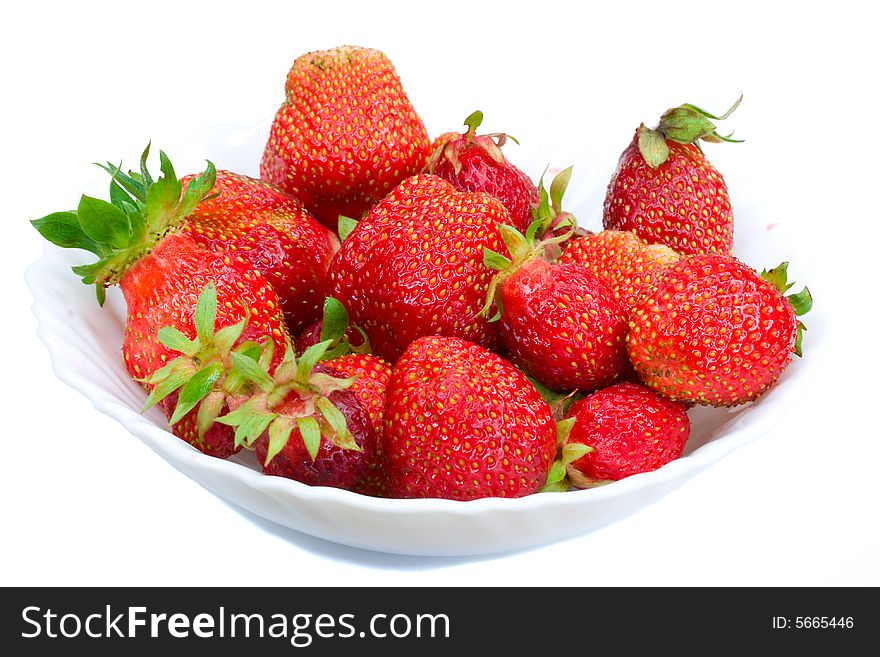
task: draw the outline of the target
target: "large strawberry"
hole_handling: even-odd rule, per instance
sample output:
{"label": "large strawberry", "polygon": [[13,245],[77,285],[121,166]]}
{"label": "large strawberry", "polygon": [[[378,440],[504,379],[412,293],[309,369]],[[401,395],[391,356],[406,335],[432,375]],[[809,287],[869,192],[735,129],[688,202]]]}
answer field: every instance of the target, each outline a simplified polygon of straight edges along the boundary
{"label": "large strawberry", "polygon": [[485,264],[499,270],[491,285],[486,310],[493,298],[497,302],[501,338],[513,361],[542,384],[552,389],[590,391],[609,385],[622,377],[628,368],[625,340],[627,331],[627,319],[623,309],[608,286],[586,268],[576,263],[550,263],[545,258],[547,247],[565,236],[535,242],[531,237],[535,227],[525,236],[511,226],[502,226],[501,231],[511,258],[487,251]]}
{"label": "large strawberry", "polygon": [[484,263],[483,250],[504,251],[498,225],[509,223],[509,215],[499,200],[485,193],[460,192],[444,179],[427,174],[412,177],[402,182],[347,234],[330,268],[331,292],[347,309],[352,321],[366,333],[374,353],[389,362],[394,362],[408,345],[419,337],[436,334],[460,337],[490,348],[497,345],[497,329],[481,313],[493,272]]}
{"label": "large strawberry", "polygon": [[[295,332],[318,319],[326,292],[326,275],[333,256],[339,245],[336,235],[316,221],[297,198],[264,181],[222,170],[217,172],[216,181],[210,196],[201,202],[188,216],[183,230],[200,246],[209,250],[228,253],[230,257],[255,268],[268,280],[278,295],[290,331]],[[185,187],[193,177],[187,175],[181,181]]]}
{"label": "large strawberry", "polygon": [[569,408],[568,417],[574,420],[571,430],[562,442],[562,458],[570,481],[576,488],[586,488],[617,480],[639,473],[652,471],[681,456],[690,434],[690,423],[685,407],[681,404],[664,398],[644,386],[631,383],[621,383],[595,392],[576,402]]}
{"label": "large strawberry", "polygon": [[789,363],[793,354],[800,355],[803,325],[796,317],[809,311],[813,302],[807,287],[797,294],[783,296],[791,286],[787,281],[787,263],[761,275],[731,256],[703,255],[685,259],[667,268],[658,286],[633,310],[628,340],[629,356],[637,372],[649,387],[674,400],[717,406],[733,406],[756,399],[771,387]]}
{"label": "large strawberry", "polygon": [[[225,352],[244,342],[273,342],[280,357],[288,337],[277,296],[267,280],[249,264],[199,248],[191,238],[179,231],[187,216],[213,188],[215,172],[211,163],[202,175],[192,180],[184,192],[165,153],[160,154],[162,177],[154,181],[146,166],[148,148],[141,157],[141,172],[129,177],[111,165],[111,203],[83,195],[76,211],[55,213],[32,222],[45,238],[61,247],[86,249],[99,257],[95,263],[73,267],[85,284],[95,284],[99,302],[103,304],[106,287],[119,284],[125,299],[127,311],[123,349],[124,362],[130,375],[151,390],[157,385],[151,378],[182,351],[206,370],[201,376],[216,382],[216,344],[214,328],[220,337]],[[207,453],[224,457],[233,451],[230,431],[207,433],[212,418],[203,417],[201,422],[193,415],[174,425],[177,434]],[[196,317],[199,296],[209,282],[215,289],[214,309],[199,323]],[[223,408],[213,408],[214,418]],[[240,324],[249,317],[246,327]]]}
{"label": "large strawberry", "polygon": [[384,54],[376,50],[344,45],[331,50],[312,52],[298,57],[287,75],[284,101],[276,115],[261,162],[261,177],[298,196],[315,216],[326,225],[335,229],[340,214],[359,219],[377,201],[403,179],[422,170],[430,153],[430,141],[422,121],[406,96],[394,67]]}
{"label": "large strawberry", "polygon": [[544,486],[557,450],[556,429],[550,408],[523,374],[502,358],[477,345],[457,338],[428,336],[411,343],[394,367],[387,390],[384,431],[382,445],[390,495],[394,497],[433,497],[460,500],[468,500],[485,497],[519,497],[536,492]]}
{"label": "large strawberry", "polygon": [[502,148],[509,136],[505,134],[491,134],[477,135],[476,130],[482,122],[483,113],[477,110],[464,121],[468,129],[463,134],[446,133],[437,138],[432,145],[433,152],[426,171],[448,180],[459,190],[473,192],[486,192],[498,198],[507,209],[514,226],[524,233],[532,220],[532,208],[539,204],[538,189],[528,176],[505,158]]}
{"label": "large strawberry", "polygon": [[663,244],[648,244],[631,232],[606,230],[572,239],[566,243],[562,255],[558,258],[558,263],[575,263],[584,266],[606,283],[628,314],[634,306],[657,282],[667,266],[681,259],[680,255]]}
{"label": "large strawberry", "polygon": [[643,124],[638,128],[631,143],[623,152],[608,186],[604,204],[603,224],[606,229],[633,231],[647,242],[665,244],[682,254],[730,254],[733,242],[733,216],[728,190],[723,178],[706,158],[698,146],[700,140],[709,142],[734,141],[728,136],[720,136],[710,119],[722,120],[728,117],[739,104],[739,100],[724,115],[717,117],[692,105],[685,105],[668,110],[653,130]]}

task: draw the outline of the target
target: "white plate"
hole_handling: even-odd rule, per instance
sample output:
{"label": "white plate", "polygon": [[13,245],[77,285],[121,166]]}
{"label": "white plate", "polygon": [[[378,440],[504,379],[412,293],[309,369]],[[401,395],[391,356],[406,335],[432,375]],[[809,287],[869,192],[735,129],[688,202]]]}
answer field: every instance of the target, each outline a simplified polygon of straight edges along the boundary
{"label": "white plate", "polygon": [[[769,432],[797,399],[808,378],[810,358],[793,362],[776,386],[758,402],[732,410],[699,408],[691,409],[692,435],[685,456],[653,472],[635,476],[596,489],[556,494],[539,494],[515,500],[489,499],[471,501],[374,499],[337,489],[307,486],[291,480],[263,475],[251,454],[242,454],[225,461],[204,455],[171,434],[160,411],[139,414],[146,393],[128,377],[120,356],[126,307],[118,290],[111,290],[105,308],[98,308],[92,288],[82,285],[68,267],[86,261],[82,252],[66,252],[47,244],[44,257],[29,268],[26,278],[34,296],[33,311],[39,321],[38,334],[49,350],[53,367],[60,379],[89,398],[97,410],[111,416],[185,474],[222,497],[281,525],[335,542],[366,549],[410,555],[443,556],[484,554],[530,547],[584,533],[621,518],[665,495],[732,451]],[[798,244],[784,222],[765,214],[766,205],[748,197],[739,186],[731,187],[736,222],[735,254],[756,268],[769,267],[789,258],[800,280],[810,280],[804,269],[810,261],[804,244]],[[220,167],[255,175],[268,128],[266,123],[255,126],[211,126],[180,147],[166,149],[180,174],[200,169],[207,157]],[[624,142],[603,149],[591,142],[587,162],[601,156],[602,165],[582,164],[575,155],[576,172],[568,194],[569,208],[588,226],[597,228],[604,188]],[[532,176],[539,176],[547,162],[541,160],[553,145],[553,136],[542,141],[541,152],[529,152],[524,146],[510,156]],[[107,183],[103,180],[87,187],[90,193],[101,194]],[[822,339],[812,330],[807,335],[807,351]],[[561,152],[572,153],[569,140]]]}

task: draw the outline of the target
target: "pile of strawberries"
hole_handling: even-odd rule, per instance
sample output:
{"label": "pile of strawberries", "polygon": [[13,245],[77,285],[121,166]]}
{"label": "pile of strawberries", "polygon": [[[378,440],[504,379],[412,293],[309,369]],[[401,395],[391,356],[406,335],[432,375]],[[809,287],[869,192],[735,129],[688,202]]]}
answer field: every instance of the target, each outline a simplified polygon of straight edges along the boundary
{"label": "pile of strawberries", "polygon": [[213,167],[179,178],[163,152],[158,179],[147,170],[148,146],[136,172],[105,164],[111,177],[109,202],[83,195],[76,210],[49,215],[32,222],[44,237],[61,247],[89,250],[98,260],[73,269],[104,303],[105,288],[119,284],[128,307],[122,356],[129,373],[148,391],[145,407],[161,406],[175,435],[207,454],[224,459],[243,448],[254,450],[266,473],[376,496],[469,499],[591,487],[651,470],[681,456],[691,431],[687,410],[692,405],[734,406],[754,400],[772,387],[801,345],[801,316],[812,306],[808,289],[790,296],[785,263],[760,274],[731,256],[733,217],[726,184],[697,144],[732,140],[715,132],[717,117],[689,104],[668,110],[654,129],[641,125],[619,160],[604,202],[604,231],[585,232],[561,203],[573,169],[558,173],[547,189],[506,160],[504,134],[479,134],[480,111],[465,119],[466,131],[445,133],[431,141],[387,57],[374,49],[344,47],[302,55],[292,65],[256,179]]}

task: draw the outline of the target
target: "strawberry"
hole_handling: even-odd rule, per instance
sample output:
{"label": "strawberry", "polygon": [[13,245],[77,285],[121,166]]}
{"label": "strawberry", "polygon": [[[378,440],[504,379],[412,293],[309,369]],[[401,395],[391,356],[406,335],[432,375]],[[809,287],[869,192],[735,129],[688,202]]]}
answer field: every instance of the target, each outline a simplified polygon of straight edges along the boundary
{"label": "strawberry", "polygon": [[287,76],[285,88],[286,97],[275,117],[261,163],[261,177],[296,195],[321,222],[335,230],[339,214],[360,219],[371,206],[402,180],[421,171],[430,155],[430,141],[422,121],[406,96],[394,67],[384,54],[376,50],[344,45],[335,49],[308,53],[297,58]]}
{"label": "strawberry", "polygon": [[532,220],[532,207],[539,205],[538,189],[527,175],[507,160],[501,148],[509,137],[505,134],[476,135],[476,130],[482,122],[483,114],[478,109],[463,122],[468,129],[463,134],[446,133],[437,138],[432,145],[433,152],[426,169],[427,173],[435,174],[449,181],[459,190],[471,192],[486,192],[499,199],[509,212],[511,221],[520,231],[525,232]]}
{"label": "strawberry", "polygon": [[681,258],[675,251],[662,244],[649,245],[633,233],[626,231],[603,231],[598,233],[582,236],[567,242],[558,263],[576,263],[587,268],[610,288],[627,313],[631,313],[634,306],[657,282],[665,268]]}
{"label": "strawberry", "polygon": [[465,500],[487,497],[519,497],[539,491],[545,483],[557,449],[555,424],[550,408],[522,373],[497,355],[477,345],[455,337],[428,336],[411,343],[393,369],[387,390],[382,447],[389,491],[392,496],[408,498],[425,497]]}
{"label": "strawberry", "polygon": [[692,105],[685,105],[668,110],[654,129],[640,125],[630,145],[623,152],[608,186],[604,203],[603,224],[607,230],[631,230],[647,242],[665,244],[683,255],[715,253],[729,255],[733,244],[733,217],[728,190],[723,178],[706,158],[696,143],[700,140],[709,142],[736,141],[727,136],[719,135],[710,119],[725,120],[738,106],[741,98],[723,116],[716,117]]}
{"label": "strawberry", "polygon": [[532,238],[538,219],[525,237],[511,226],[502,226],[501,231],[511,258],[489,251],[485,255],[486,265],[499,270],[490,287],[484,312],[488,311],[493,296],[497,304],[501,339],[513,362],[550,389],[591,391],[611,384],[623,375],[627,367],[626,345],[627,320],[623,309],[608,286],[586,268],[576,263],[551,264],[544,259],[548,247],[568,237],[552,238],[536,242]]}
{"label": "strawberry", "polygon": [[460,337],[490,348],[497,344],[497,329],[480,313],[493,272],[483,263],[483,248],[498,250],[505,248],[497,226],[510,222],[507,210],[496,198],[484,193],[460,192],[445,180],[427,174],[412,177],[402,182],[347,234],[330,268],[331,294],[345,306],[353,322],[365,332],[374,353],[392,364],[411,342],[422,336],[436,334]]}
{"label": "strawberry", "polygon": [[366,493],[371,492],[368,487],[378,468],[377,436],[367,410],[351,388],[356,379],[342,377],[339,371],[327,364],[318,362],[330,343],[325,341],[309,349],[298,360],[289,344],[272,377],[262,363],[246,355],[233,356],[235,368],[253,383],[254,389],[250,395],[234,400],[234,411],[217,419],[219,423],[234,427],[236,443],[255,449],[265,473],[293,479],[309,485],[337,487]]}
{"label": "strawberry", "polygon": [[[127,312],[122,353],[129,374],[151,392],[168,370],[164,367],[183,350],[189,359],[184,368],[189,376],[197,363],[201,379],[217,382],[217,352],[228,356],[233,347],[243,343],[270,341],[281,351],[288,337],[277,296],[269,283],[251,265],[199,248],[191,238],[180,232],[186,217],[213,188],[215,171],[212,164],[183,190],[165,153],[159,153],[163,176],[154,181],[146,167],[149,147],[142,154],[140,174],[126,175],[111,165],[104,167],[113,174],[110,192],[111,203],[83,195],[75,212],[55,213],[32,222],[43,236],[58,246],[88,250],[100,258],[94,263],[73,268],[86,284],[95,284],[99,303],[103,304],[106,287],[119,284],[126,302]],[[189,393],[180,407],[187,417],[175,418],[174,433],[208,454],[224,457],[234,451],[230,431],[217,430],[207,433],[211,421],[223,408],[212,406],[199,417]],[[207,283],[212,283],[216,300],[207,303],[215,310],[202,310],[202,320],[197,319],[198,298]],[[176,390],[178,386],[163,389],[164,394],[147,400],[149,406]],[[179,405],[172,399],[161,404],[167,415]],[[173,380],[179,380],[183,372],[178,371]]]}
{"label": "strawberry", "polygon": [[701,255],[683,260],[668,267],[656,289],[635,308],[627,341],[629,356],[637,372],[649,387],[671,399],[715,406],[733,406],[756,399],[771,387],[789,363],[793,354],[800,355],[803,324],[796,318],[811,309],[812,299],[807,287],[797,294],[783,296],[791,286],[787,281],[787,262],[761,275],[731,256]]}
{"label": "strawberry", "polygon": [[575,421],[562,444],[562,458],[570,481],[576,488],[586,488],[617,480],[639,473],[652,471],[681,456],[690,434],[690,421],[682,404],[664,398],[644,386],[631,383],[621,383],[597,391],[574,403],[568,411],[568,417]]}
{"label": "strawberry", "polygon": [[[323,301],[326,295],[326,275],[333,256],[339,245],[337,237],[312,217],[297,198],[263,181],[222,170],[217,172],[212,195],[202,201],[189,215],[183,229],[200,247],[213,251],[228,253],[232,257],[257,269],[272,285],[279,297],[286,322],[292,333],[319,319]],[[181,181],[185,188],[194,177],[186,176]]]}

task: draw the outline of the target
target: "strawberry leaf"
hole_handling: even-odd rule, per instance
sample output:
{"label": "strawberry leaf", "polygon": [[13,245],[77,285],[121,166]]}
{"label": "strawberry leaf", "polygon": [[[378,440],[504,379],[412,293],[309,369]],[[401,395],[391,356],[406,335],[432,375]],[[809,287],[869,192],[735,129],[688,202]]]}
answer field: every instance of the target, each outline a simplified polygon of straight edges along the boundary
{"label": "strawberry leaf", "polygon": [[99,199],[83,195],[80,200],[77,211],[77,215],[81,227],[84,233],[96,242],[106,244],[123,250],[129,245],[130,227],[128,219],[124,211],[110,203]]}
{"label": "strawberry leaf", "polygon": [[344,241],[353,230],[357,227],[358,221],[344,215],[339,215],[338,220],[337,230],[340,241]]}
{"label": "strawberry leaf", "polygon": [[82,228],[75,212],[56,212],[36,220],[32,220],[31,223],[45,239],[62,248],[76,248],[86,250],[101,256],[104,252],[99,243],[87,235]]}
{"label": "strawberry leaf", "polygon": [[349,316],[345,308],[342,303],[333,297],[327,297],[324,302],[323,310],[322,327],[320,338],[321,341],[329,340],[333,341],[342,339],[349,325]]}
{"label": "strawberry leaf", "polygon": [[222,373],[222,367],[217,363],[212,363],[195,373],[184,385],[180,392],[177,405],[169,421],[172,425],[176,423],[192,410],[212,389],[214,384]]}
{"label": "strawberry leaf", "polygon": [[321,432],[317,421],[314,417],[309,416],[296,419],[298,429],[302,437],[305,446],[309,454],[313,461],[317,456],[320,446]]}
{"label": "strawberry leaf", "polygon": [[213,283],[208,283],[201,292],[198,298],[194,316],[194,321],[198,339],[202,345],[209,345],[213,343],[215,325],[217,308],[217,301],[216,288]]}
{"label": "strawberry leaf", "polygon": [[268,429],[269,437],[267,452],[263,465],[268,465],[281,450],[286,446],[293,429],[293,425],[290,419],[286,417],[278,417],[271,422]]}

